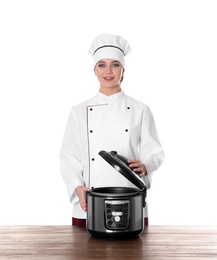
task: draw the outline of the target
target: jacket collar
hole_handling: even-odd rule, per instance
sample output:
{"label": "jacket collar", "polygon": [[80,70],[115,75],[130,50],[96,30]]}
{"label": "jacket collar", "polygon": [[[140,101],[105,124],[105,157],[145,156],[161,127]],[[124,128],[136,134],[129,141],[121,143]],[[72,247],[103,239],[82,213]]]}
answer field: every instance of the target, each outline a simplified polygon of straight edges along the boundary
{"label": "jacket collar", "polygon": [[122,90],[121,91],[117,93],[110,96],[107,96],[102,93],[99,91],[96,96],[97,100],[99,103],[108,104],[113,104],[117,102],[118,102],[124,98],[125,94]]}

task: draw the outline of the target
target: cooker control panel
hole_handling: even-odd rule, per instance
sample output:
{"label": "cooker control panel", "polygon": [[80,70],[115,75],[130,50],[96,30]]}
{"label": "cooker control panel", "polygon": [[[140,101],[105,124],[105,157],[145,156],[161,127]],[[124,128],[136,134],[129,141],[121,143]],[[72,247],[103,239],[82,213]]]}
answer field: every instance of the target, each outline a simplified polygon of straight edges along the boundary
{"label": "cooker control panel", "polygon": [[128,228],[129,224],[129,217],[130,201],[128,200],[105,200],[105,217],[106,227],[109,229],[124,229]]}

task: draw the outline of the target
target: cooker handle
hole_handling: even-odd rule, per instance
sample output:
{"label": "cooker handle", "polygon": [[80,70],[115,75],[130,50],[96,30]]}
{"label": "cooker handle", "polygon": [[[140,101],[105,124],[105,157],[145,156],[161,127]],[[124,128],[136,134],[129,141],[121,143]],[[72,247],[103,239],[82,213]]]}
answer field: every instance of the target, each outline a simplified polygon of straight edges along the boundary
{"label": "cooker handle", "polygon": [[[125,157],[121,155],[120,155],[115,151],[111,151],[111,154],[119,159],[129,167],[128,159]],[[134,172],[138,175],[140,174],[138,172]],[[131,169],[134,170],[134,168]]]}
{"label": "cooker handle", "polygon": [[111,151],[111,154],[116,157],[118,158],[123,162],[129,167],[128,160],[127,158],[121,155],[120,155],[115,151]]}
{"label": "cooker handle", "polygon": [[87,204],[87,200],[89,200],[87,198],[89,193],[90,195],[91,190],[95,188],[93,186],[91,189],[85,192],[85,196],[86,202]]}
{"label": "cooker handle", "polygon": [[146,205],[146,188],[143,192],[143,207],[147,206]]}

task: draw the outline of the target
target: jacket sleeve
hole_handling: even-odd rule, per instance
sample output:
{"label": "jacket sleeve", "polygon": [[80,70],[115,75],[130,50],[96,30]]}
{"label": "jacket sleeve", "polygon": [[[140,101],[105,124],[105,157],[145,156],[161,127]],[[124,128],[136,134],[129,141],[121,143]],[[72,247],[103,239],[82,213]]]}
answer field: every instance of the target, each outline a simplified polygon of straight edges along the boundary
{"label": "jacket sleeve", "polygon": [[143,112],[142,119],[141,129],[140,140],[140,145],[139,149],[140,153],[140,158],[143,163],[146,167],[147,171],[147,175],[143,177],[145,182],[147,186],[147,188],[150,188],[152,179],[153,172],[157,170],[159,166],[163,163],[164,159],[164,153],[160,142],[155,123],[152,112],[151,111],[149,107],[146,107]]}
{"label": "jacket sleeve", "polygon": [[76,118],[75,114],[73,113],[73,109],[72,109],[69,116],[63,139],[60,155],[60,168],[62,176],[67,188],[70,200],[70,202],[78,200],[78,197],[77,197],[75,192],[75,188],[80,185],[83,187],[84,183],[82,175],[83,171],[83,166],[81,162],[81,149],[78,120]]}

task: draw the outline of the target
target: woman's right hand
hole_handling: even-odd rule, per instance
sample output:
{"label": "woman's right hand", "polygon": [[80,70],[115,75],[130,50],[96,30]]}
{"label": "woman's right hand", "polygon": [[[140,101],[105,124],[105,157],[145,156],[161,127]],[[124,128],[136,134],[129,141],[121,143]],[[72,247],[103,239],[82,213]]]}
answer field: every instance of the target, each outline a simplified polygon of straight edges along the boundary
{"label": "woman's right hand", "polygon": [[79,198],[80,205],[82,209],[86,212],[87,211],[86,196],[86,192],[89,191],[89,188],[81,186],[78,186],[75,190],[77,195]]}

